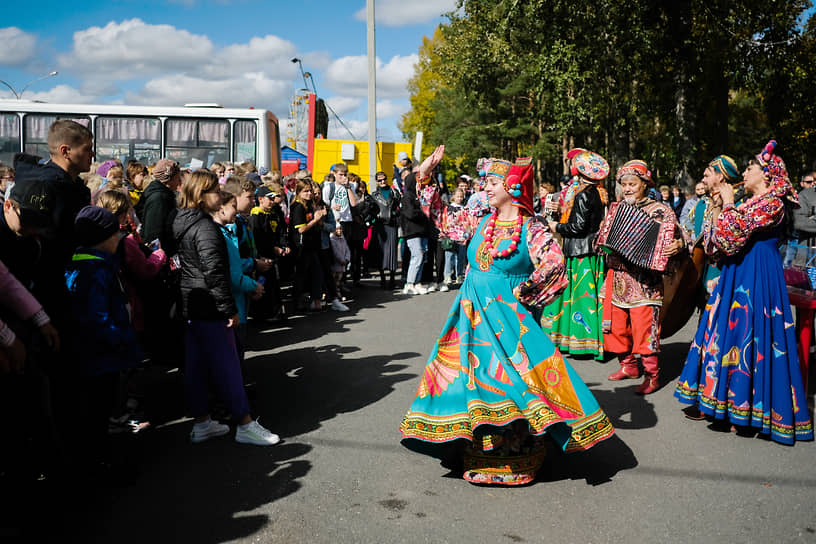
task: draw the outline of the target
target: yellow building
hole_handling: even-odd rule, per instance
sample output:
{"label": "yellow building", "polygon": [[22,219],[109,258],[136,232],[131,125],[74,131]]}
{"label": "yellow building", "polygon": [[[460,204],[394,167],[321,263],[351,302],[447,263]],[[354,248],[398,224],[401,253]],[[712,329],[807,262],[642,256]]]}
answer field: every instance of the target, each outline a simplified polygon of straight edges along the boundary
{"label": "yellow building", "polygon": [[[333,164],[343,162],[348,165],[349,171],[356,174],[371,187],[369,176],[369,146],[368,141],[361,141],[318,139],[314,139],[314,146],[311,164],[312,177],[320,183]],[[377,171],[385,171],[390,180],[393,173],[393,165],[397,163],[397,155],[403,151],[412,156],[412,143],[402,143],[377,142]]]}

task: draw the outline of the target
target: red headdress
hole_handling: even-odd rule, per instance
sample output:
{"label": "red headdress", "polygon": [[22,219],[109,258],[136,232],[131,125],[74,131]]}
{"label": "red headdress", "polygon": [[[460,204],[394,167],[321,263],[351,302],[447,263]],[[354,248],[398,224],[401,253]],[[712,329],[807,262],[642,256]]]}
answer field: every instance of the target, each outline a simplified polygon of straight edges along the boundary
{"label": "red headdress", "polygon": [[507,176],[504,182],[504,187],[511,196],[513,205],[518,207],[531,216],[535,215],[533,204],[534,185],[533,184],[533,166],[531,157],[517,158],[515,162],[511,167]]}

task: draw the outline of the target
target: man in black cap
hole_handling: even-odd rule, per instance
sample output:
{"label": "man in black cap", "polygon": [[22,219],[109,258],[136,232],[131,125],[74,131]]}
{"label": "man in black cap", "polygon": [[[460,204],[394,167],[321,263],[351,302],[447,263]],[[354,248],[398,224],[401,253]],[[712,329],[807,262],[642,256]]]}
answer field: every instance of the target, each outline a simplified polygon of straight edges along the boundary
{"label": "man in black cap", "polygon": [[42,252],[40,239],[54,234],[52,217],[55,200],[49,181],[36,179],[22,184],[15,184],[8,198],[3,204],[3,213],[0,217],[0,259],[27,289],[32,290],[37,269],[42,266],[41,259]]}
{"label": "man in black cap", "polygon": [[[55,355],[60,349],[60,335],[51,323],[47,308],[42,310],[29,319],[23,319],[15,308],[0,308],[0,319],[7,324],[25,350],[24,375],[0,377],[2,413],[25,414],[25,418],[3,418],[0,422],[8,448],[4,451],[6,459],[13,459],[10,464],[19,475],[47,473],[54,462],[53,456],[55,448],[50,431],[53,427],[51,407],[47,400],[50,387],[43,369],[55,360]],[[52,216],[55,200],[48,181],[35,179],[22,184],[16,184],[3,204],[0,216],[0,261],[5,264],[13,276],[29,291],[36,292],[35,278],[39,269],[43,268],[41,238],[45,234],[53,234]],[[14,411],[9,413],[6,407],[12,407]]]}

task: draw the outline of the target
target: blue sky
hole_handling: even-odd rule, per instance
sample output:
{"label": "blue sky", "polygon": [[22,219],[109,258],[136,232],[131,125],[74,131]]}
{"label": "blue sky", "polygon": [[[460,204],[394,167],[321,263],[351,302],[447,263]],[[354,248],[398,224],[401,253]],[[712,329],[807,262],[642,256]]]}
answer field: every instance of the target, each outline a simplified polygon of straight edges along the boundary
{"label": "blue sky", "polygon": [[[217,0],[178,0],[169,2],[121,0],[67,3],[50,0],[31,2],[9,0],[0,29],[0,78],[19,91],[29,82],[56,69],[59,75],[31,84],[22,98],[65,103],[120,103],[138,105],[180,105],[190,102],[216,102],[226,106],[267,108],[279,115],[283,137],[290,103],[295,90],[304,86],[298,67],[290,58],[301,58],[304,70],[312,73],[319,93],[361,140],[367,138],[367,81],[365,0],[305,0],[293,1]],[[418,49],[424,35],[431,35],[443,13],[453,8],[456,0],[377,0],[378,114],[378,140],[401,141],[397,124],[400,115],[409,109],[407,82],[412,75]],[[349,137],[335,121],[330,122],[329,137]],[[0,83],[0,98],[12,98],[12,93]]]}

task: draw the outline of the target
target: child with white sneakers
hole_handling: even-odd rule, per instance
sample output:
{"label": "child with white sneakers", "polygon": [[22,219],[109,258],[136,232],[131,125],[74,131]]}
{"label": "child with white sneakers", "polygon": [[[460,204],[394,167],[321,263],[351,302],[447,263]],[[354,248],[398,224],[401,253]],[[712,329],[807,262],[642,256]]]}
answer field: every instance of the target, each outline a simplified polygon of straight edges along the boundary
{"label": "child with white sneakers", "polygon": [[[230,427],[210,419],[208,403],[210,388],[213,384],[238,424],[235,436],[236,442],[260,445],[275,445],[280,438],[251,418],[249,402],[246,396],[234,331],[241,322],[231,288],[230,263],[228,244],[212,216],[225,208],[217,175],[206,170],[197,170],[181,188],[179,202],[180,208],[171,226],[182,270],[181,283],[185,329],[186,359],[185,383],[190,413],[195,418],[190,441],[197,443],[229,433]],[[233,198],[230,208],[222,214],[233,221],[237,212]]]}

